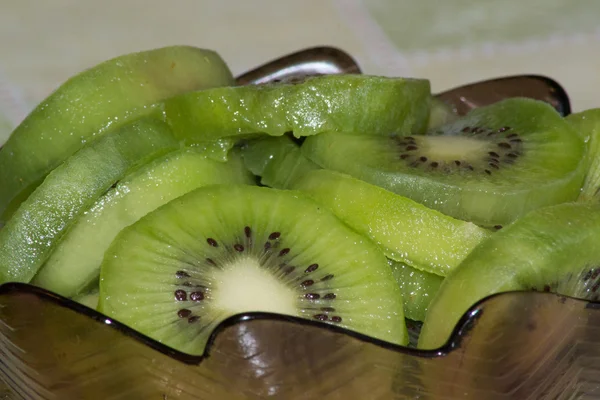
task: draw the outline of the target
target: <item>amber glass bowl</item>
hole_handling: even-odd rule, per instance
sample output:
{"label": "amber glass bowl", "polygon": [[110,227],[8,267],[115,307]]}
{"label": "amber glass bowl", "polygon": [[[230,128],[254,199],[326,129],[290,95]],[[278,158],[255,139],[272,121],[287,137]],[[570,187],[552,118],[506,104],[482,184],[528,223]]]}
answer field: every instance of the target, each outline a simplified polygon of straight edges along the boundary
{"label": "amber glass bowl", "polygon": [[[424,351],[394,345],[332,326],[311,321],[271,314],[253,313],[235,316],[222,323],[213,333],[204,355],[196,357],[177,352],[87,307],[29,285],[11,283],[0,286],[0,399],[203,400],[226,400],[271,398],[291,400],[296,399],[587,399],[600,398],[600,304],[546,293],[526,292],[503,293],[483,300],[471,308],[457,325],[449,341],[440,350]],[[462,114],[473,108],[508,97],[523,96],[547,101],[565,116],[571,111],[565,91],[553,80],[538,76],[515,76],[471,84],[437,95]],[[239,84],[251,84],[305,74],[342,73],[360,73],[359,68],[347,54],[332,48],[314,48],[284,57],[239,77]]]}

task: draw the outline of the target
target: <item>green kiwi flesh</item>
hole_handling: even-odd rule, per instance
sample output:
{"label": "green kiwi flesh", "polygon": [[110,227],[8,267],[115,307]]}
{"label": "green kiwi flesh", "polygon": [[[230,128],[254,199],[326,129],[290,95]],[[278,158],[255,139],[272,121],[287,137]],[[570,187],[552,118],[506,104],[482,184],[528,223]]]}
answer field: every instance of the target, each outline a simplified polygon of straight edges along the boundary
{"label": "green kiwi flesh", "polygon": [[392,343],[404,344],[408,341],[401,292],[383,255],[373,243],[351,230],[324,208],[298,193],[248,185],[213,185],[197,189],[170,202],[121,231],[108,250],[101,266],[99,311],[171,347],[190,354],[202,354],[207,340],[215,327],[226,318],[244,312],[268,312],[297,316],[346,328]]}
{"label": "green kiwi flesh", "polygon": [[437,292],[444,278],[440,276],[417,269],[403,263],[390,260],[388,260],[392,272],[403,294],[404,308],[405,317],[414,321],[424,321],[427,310],[432,299]]}
{"label": "green kiwi flesh", "polygon": [[65,235],[32,281],[33,284],[67,297],[75,296],[92,282],[98,279],[101,264],[105,251],[119,231],[160,206],[192,190],[205,185],[224,183],[252,184],[253,176],[244,168],[239,155],[232,154],[227,162],[219,162],[209,159],[198,149],[185,148],[168,154],[151,162],[126,176],[105,194],[83,215],[77,220]]}
{"label": "green kiwi flesh", "polygon": [[558,205],[537,209],[496,233],[473,250],[461,264],[445,278],[429,306],[419,340],[419,347],[425,349],[438,348],[446,342],[462,315],[479,300],[496,293],[511,291],[533,290],[554,292],[565,295],[579,294],[588,291],[592,300],[598,300],[597,291],[600,287],[597,283],[583,291],[581,287],[596,281],[595,277],[600,273],[600,247],[598,243],[600,236],[600,204],[586,203],[565,203]]}
{"label": "green kiwi flesh", "polygon": [[303,154],[322,167],[343,172],[407,197],[450,216],[488,227],[508,224],[531,210],[544,206],[576,200],[584,175],[584,142],[574,130],[549,104],[529,99],[513,98],[471,111],[467,116],[422,135],[386,137],[329,133],[308,137],[302,145]]}
{"label": "green kiwi flesh", "polygon": [[307,159],[302,153],[300,147],[296,145],[296,147],[289,150],[279,159],[275,159],[266,167],[261,179],[262,184],[275,188],[288,189],[294,187],[297,181],[310,171],[321,169],[318,165]]}
{"label": "green kiwi flesh", "polygon": [[264,133],[274,136],[279,136],[291,131],[295,137],[307,136],[327,131],[337,131],[349,133],[390,135],[402,132],[422,132],[427,128],[431,95],[429,81],[420,79],[391,78],[361,75],[327,75],[308,78],[299,84],[277,83],[208,89],[176,96],[165,102],[166,118],[184,142],[191,144],[216,139],[220,137]]}
{"label": "green kiwi flesh", "polygon": [[0,152],[0,211],[1,219],[4,223],[23,199],[34,190],[30,186],[41,183],[45,175],[88,142],[115,128],[152,112],[160,112],[162,100],[180,93],[209,87],[229,85],[233,83],[231,72],[218,54],[212,51],[186,46],[173,46],[124,55],[101,63],[69,79],[36,107],[14,131]]}
{"label": "green kiwi flesh", "polygon": [[585,178],[578,201],[600,201],[600,109],[590,109],[579,113],[570,114],[566,119],[580,135],[587,144],[585,159],[586,171]]}
{"label": "green kiwi flesh", "polygon": [[440,99],[436,97],[432,97],[431,101],[429,121],[428,124],[428,129],[434,129],[457,120],[459,117],[454,108]]}
{"label": "green kiwi flesh", "polygon": [[29,282],[50,254],[60,239],[81,214],[85,211],[116,182],[136,167],[177,148],[179,144],[171,134],[169,128],[163,122],[152,119],[141,119],[103,136],[81,149],[50,173],[42,183],[17,210],[13,216],[0,231],[0,284],[11,281]]}
{"label": "green kiwi flesh", "polygon": [[307,193],[314,199],[327,207],[337,216],[356,231],[372,239],[389,258],[406,263],[418,269],[439,275],[445,276],[467,256],[471,250],[490,235],[489,231],[474,224],[450,217],[407,198],[368,183],[334,171],[321,169],[308,172],[295,183],[293,189]]}
{"label": "green kiwi flesh", "polygon": [[98,306],[99,294],[99,289],[97,285],[96,287],[89,291],[80,294],[73,298],[73,300],[85,306],[95,310]]}
{"label": "green kiwi flesh", "polygon": [[297,180],[309,171],[316,169],[320,169],[320,167],[303,156],[299,145],[286,135],[278,137],[265,137],[249,141],[242,149],[242,153],[246,165],[256,175],[261,176],[261,184],[274,188],[283,189],[291,188]]}
{"label": "green kiwi flesh", "polygon": [[287,152],[299,147],[289,135],[283,135],[274,137],[268,136],[262,136],[258,138],[246,141],[241,148],[241,152],[245,167],[257,176],[262,176],[266,168],[273,160],[282,158]]}

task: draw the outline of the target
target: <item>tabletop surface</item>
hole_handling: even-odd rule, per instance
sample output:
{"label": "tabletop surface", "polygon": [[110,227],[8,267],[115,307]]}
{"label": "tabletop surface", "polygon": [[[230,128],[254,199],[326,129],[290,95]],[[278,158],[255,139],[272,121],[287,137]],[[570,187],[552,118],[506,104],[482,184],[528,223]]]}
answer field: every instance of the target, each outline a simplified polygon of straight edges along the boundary
{"label": "tabletop surface", "polygon": [[568,91],[575,111],[600,106],[597,92],[600,87],[600,1],[594,0],[486,0],[447,0],[443,3],[432,0],[308,0],[301,1],[278,0],[174,0],[169,2],[153,0],[56,0],[49,2],[30,0],[3,0],[0,5],[0,142],[34,105],[70,76],[99,62],[125,53],[174,44],[186,44],[218,50],[236,75],[280,55],[311,46],[326,45],[336,46],[355,56],[365,73],[429,78],[436,92],[468,82],[504,75],[527,73],[547,75],[559,81]]}

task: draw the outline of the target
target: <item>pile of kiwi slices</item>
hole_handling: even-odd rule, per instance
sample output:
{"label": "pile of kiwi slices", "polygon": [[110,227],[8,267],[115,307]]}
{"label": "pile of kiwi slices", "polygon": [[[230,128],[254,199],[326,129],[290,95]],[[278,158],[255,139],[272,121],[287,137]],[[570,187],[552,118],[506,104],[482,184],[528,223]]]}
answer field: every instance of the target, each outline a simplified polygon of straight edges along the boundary
{"label": "pile of kiwi slices", "polygon": [[600,221],[598,143],[600,114],[592,110],[565,118],[544,102],[523,98],[506,99],[461,116],[432,96],[428,80],[357,75],[330,75],[258,85],[237,86],[225,62],[215,52],[181,45],[121,56],[86,70],[68,80],[44,101],[16,128],[0,152],[0,283],[25,282],[85,304],[173,348],[194,355],[203,354],[209,336],[222,321],[238,313],[261,312],[289,315],[335,326],[399,345],[408,345],[407,319],[424,323],[418,346],[432,349],[444,344],[461,315],[478,300],[495,293],[514,290],[543,290],[595,300],[598,287]]}

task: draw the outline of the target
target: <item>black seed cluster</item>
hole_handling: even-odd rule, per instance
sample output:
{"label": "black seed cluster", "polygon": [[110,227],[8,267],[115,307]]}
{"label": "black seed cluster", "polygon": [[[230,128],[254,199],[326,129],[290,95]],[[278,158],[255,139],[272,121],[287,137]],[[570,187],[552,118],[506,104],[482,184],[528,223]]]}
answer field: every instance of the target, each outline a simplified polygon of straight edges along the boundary
{"label": "black seed cluster", "polygon": [[[466,126],[460,132],[462,136],[474,138],[488,142],[495,143],[496,149],[481,155],[481,161],[480,165],[474,164],[465,159],[458,159],[450,161],[432,159],[425,154],[421,154],[418,142],[413,136],[398,137],[394,138],[396,146],[399,152],[398,160],[402,160],[410,167],[433,171],[434,170],[449,173],[457,171],[472,171],[479,170],[487,175],[491,175],[496,171],[501,169],[504,164],[509,165],[514,163],[522,153],[522,140],[519,134],[514,132],[512,128],[507,126],[497,129],[491,129],[487,128]],[[475,155],[469,159],[477,158],[479,156]],[[437,134],[442,134],[442,131],[438,131]]]}
{"label": "black seed cluster", "polygon": [[[328,281],[334,278],[334,274],[329,274],[318,279],[306,276],[315,273],[319,270],[319,263],[313,263],[304,269],[304,275],[299,277],[300,282],[299,284],[300,288],[304,293],[303,298],[310,301],[326,301],[330,302],[337,298],[334,292],[321,293],[312,289],[317,282],[323,282]],[[317,309],[317,312],[312,317],[318,320],[339,323],[343,320],[340,316],[331,316],[327,313],[335,311],[333,307],[324,307]],[[274,242],[281,240],[281,232],[273,232],[268,235],[268,241],[264,243],[263,249],[273,252],[277,246]],[[290,265],[286,262],[282,262],[277,264],[284,275],[289,275],[297,270],[296,266]],[[273,253],[279,258],[284,258],[293,252],[290,248],[286,247]],[[323,309],[329,310],[325,313],[323,311]]]}
{"label": "black seed cluster", "polygon": [[319,310],[323,312],[313,315],[313,318],[318,320],[321,321],[328,321],[336,323],[338,323],[342,322],[342,318],[340,316],[332,315],[330,314],[336,310],[332,307],[323,307]]}
{"label": "black seed cluster", "polygon": [[[566,287],[569,290],[574,290],[574,293],[570,292],[564,293],[575,297],[582,298],[593,301],[597,301],[600,300],[600,267],[594,267],[575,276],[575,277],[570,273],[565,276],[560,280],[558,280],[545,284],[541,287],[532,287],[529,289],[533,291],[552,292],[559,292]],[[575,278],[577,280],[572,282],[575,285],[574,289],[568,283]]]}
{"label": "black seed cluster", "polygon": [[[178,289],[174,290],[174,299],[178,302],[188,302],[186,301],[199,302],[205,299],[204,289],[206,289],[204,286],[194,283],[189,273],[182,270],[180,270],[175,273],[176,280],[184,282],[177,282]],[[200,317],[196,315],[193,315],[192,311],[187,308],[182,308],[177,311],[178,318],[183,319],[187,319],[190,324],[199,321]]]}
{"label": "black seed cluster", "polygon": [[583,278],[584,282],[597,279],[600,275],[600,269],[598,268],[594,268],[596,269],[591,269],[584,274]]}
{"label": "black seed cluster", "polygon": [[[337,296],[333,292],[319,287],[318,283],[330,281],[336,277],[332,274],[319,275],[319,263],[314,263],[298,268],[289,262],[294,256],[292,248],[282,246],[282,234],[278,231],[274,231],[269,234],[266,241],[257,247],[253,247],[253,229],[249,226],[245,226],[242,234],[234,244],[221,243],[211,236],[206,239],[206,244],[209,248],[218,249],[224,253],[238,254],[247,252],[257,257],[260,263],[264,265],[275,265],[280,276],[292,275],[290,284],[296,285],[302,292],[301,298],[309,301],[309,306],[305,308],[311,311],[314,319],[336,323],[342,322],[342,318],[338,315],[333,315],[335,308],[331,306]],[[177,318],[186,320],[191,324],[200,321],[200,316],[193,313],[193,307],[187,308],[192,304],[204,301],[208,295],[206,287],[197,283],[190,271],[180,270],[175,272],[176,288],[173,293],[176,302],[186,304],[177,310]],[[211,267],[222,268],[221,259],[230,261],[231,257],[219,257],[214,256],[205,258],[206,265]],[[256,253],[257,249],[261,253]]]}
{"label": "black seed cluster", "polygon": [[[542,286],[542,290],[541,291],[545,292],[549,292],[553,291],[553,286],[554,288],[557,284],[555,283],[551,285],[550,284],[546,284]],[[537,287],[533,286],[529,288],[532,291],[540,291]]]}
{"label": "black seed cluster", "polygon": [[600,298],[600,293],[598,293],[600,286],[600,280],[598,279],[600,276],[600,267],[596,267],[598,268],[593,268],[589,270],[584,274],[583,278],[583,282],[585,283],[590,281],[595,282],[593,286],[588,290],[592,293],[590,299],[592,301],[598,301]]}

